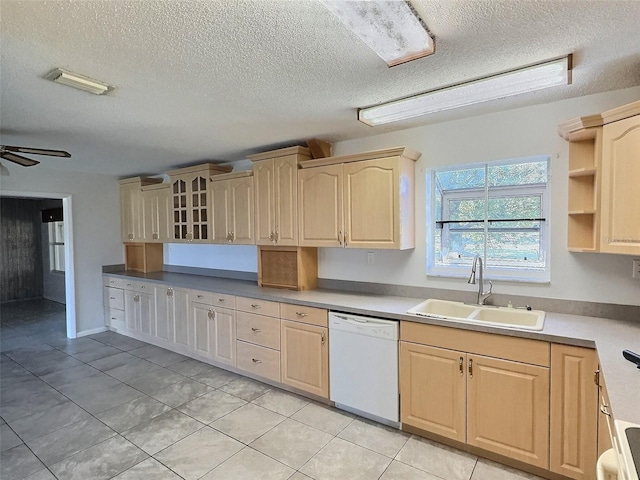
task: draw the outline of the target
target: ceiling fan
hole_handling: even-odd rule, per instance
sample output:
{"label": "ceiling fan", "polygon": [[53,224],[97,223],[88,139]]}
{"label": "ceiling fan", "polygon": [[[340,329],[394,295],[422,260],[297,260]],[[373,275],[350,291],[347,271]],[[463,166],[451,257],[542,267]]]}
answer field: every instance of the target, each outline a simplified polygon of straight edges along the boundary
{"label": "ceiling fan", "polygon": [[72,156],[67,151],[45,149],[13,146],[0,145],[0,158],[10,161],[25,167],[35,166],[41,162],[16,154],[20,153],[40,155],[49,156],[64,157],[68,158]]}

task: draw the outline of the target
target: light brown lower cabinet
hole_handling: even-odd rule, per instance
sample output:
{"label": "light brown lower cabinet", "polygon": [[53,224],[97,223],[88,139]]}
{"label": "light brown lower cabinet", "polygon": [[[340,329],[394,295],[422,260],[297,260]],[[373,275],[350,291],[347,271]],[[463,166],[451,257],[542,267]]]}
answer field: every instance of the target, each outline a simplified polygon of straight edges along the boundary
{"label": "light brown lower cabinet", "polygon": [[211,358],[215,361],[236,367],[236,339],[235,310],[216,307],[210,304],[204,304],[196,302],[191,302],[191,309],[189,335],[189,346],[191,350],[200,355]]}
{"label": "light brown lower cabinet", "polygon": [[551,345],[551,402],[550,471],[578,480],[594,480],[596,476],[596,465],[598,453],[598,386],[595,373],[598,368],[597,352],[593,349],[556,344]]}
{"label": "light brown lower cabinet", "polygon": [[[474,446],[532,465],[547,469],[549,465],[549,343],[532,340],[526,340],[475,332],[401,322],[400,364],[401,420],[403,424]],[[547,365],[534,365],[517,360],[531,358],[546,359]],[[474,348],[490,355],[480,355],[466,351]],[[435,341],[438,345],[423,345]]]}
{"label": "light brown lower cabinet", "polygon": [[466,442],[466,353],[407,342],[401,342],[400,354],[401,422],[461,442]]}
{"label": "light brown lower cabinet", "polygon": [[281,324],[281,379],[282,383],[319,396],[325,398],[329,398],[329,385],[328,328],[304,323],[291,321],[282,319]]}
{"label": "light brown lower cabinet", "polygon": [[549,368],[482,356],[469,354],[467,362],[467,443],[541,468],[549,468]]}

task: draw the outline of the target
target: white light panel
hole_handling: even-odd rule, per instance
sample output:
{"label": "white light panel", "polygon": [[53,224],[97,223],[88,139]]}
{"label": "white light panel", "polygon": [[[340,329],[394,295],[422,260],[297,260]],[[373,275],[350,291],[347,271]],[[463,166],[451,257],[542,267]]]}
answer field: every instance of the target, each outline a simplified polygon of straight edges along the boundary
{"label": "white light panel", "polygon": [[420,94],[410,97],[366,108],[360,109],[358,113],[358,119],[364,123],[371,126],[379,125],[489,101],[571,83],[571,57],[567,56],[539,64],[457,85]]}
{"label": "white light panel", "polygon": [[420,19],[409,4],[405,1],[366,0],[362,1],[320,0],[323,5],[330,11],[351,31],[384,60],[390,67],[434,53],[435,48],[433,40]]}

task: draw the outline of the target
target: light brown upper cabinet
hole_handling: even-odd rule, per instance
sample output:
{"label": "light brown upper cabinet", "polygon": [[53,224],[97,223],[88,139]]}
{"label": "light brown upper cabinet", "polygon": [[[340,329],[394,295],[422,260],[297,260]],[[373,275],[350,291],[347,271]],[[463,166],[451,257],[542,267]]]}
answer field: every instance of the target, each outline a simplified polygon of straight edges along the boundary
{"label": "light brown upper cabinet", "polygon": [[298,166],[300,162],[309,160],[311,156],[309,150],[303,147],[291,147],[283,149],[247,156],[254,163],[255,223],[255,244],[260,245],[281,245],[285,246],[298,245]]}
{"label": "light brown upper cabinet", "polygon": [[640,253],[640,200],[634,180],[640,176],[640,100],[603,113],[578,118],[559,125],[560,136],[569,141],[568,230],[568,250],[582,252],[600,252],[636,255]]}
{"label": "light brown upper cabinet", "polygon": [[211,181],[211,190],[213,225],[212,239],[213,243],[228,244],[254,244],[254,228],[253,171],[235,172],[227,174],[212,176]]}
{"label": "light brown upper cabinet", "polygon": [[171,179],[172,213],[172,231],[171,242],[177,242],[210,243],[211,238],[210,203],[210,177],[217,174],[228,173],[232,168],[213,164],[203,164],[167,172]]}
{"label": "light brown upper cabinet", "polygon": [[143,186],[161,183],[161,179],[142,177],[131,178],[119,180],[120,190],[121,237],[123,242],[145,242],[145,223],[142,190]]}
{"label": "light brown upper cabinet", "polygon": [[638,181],[640,177],[640,114],[604,125],[603,130],[601,218],[601,252],[635,255],[640,254],[640,195],[638,191]]}
{"label": "light brown upper cabinet", "polygon": [[170,185],[167,183],[159,183],[142,187],[142,197],[144,217],[144,241],[150,243],[169,243],[171,240],[172,227],[171,220],[171,201],[172,199]]}
{"label": "light brown upper cabinet", "polygon": [[311,160],[301,165],[302,169],[298,175],[298,206],[300,226],[300,246],[393,249],[407,249],[415,247],[414,225],[415,221],[414,194],[415,174],[415,162],[422,154],[403,147],[399,147],[360,154]]}

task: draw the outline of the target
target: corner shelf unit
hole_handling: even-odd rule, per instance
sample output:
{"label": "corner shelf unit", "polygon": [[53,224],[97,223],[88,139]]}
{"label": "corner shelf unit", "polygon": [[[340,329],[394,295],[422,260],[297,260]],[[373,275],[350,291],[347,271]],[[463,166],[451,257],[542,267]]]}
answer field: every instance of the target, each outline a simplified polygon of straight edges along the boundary
{"label": "corner shelf unit", "polygon": [[583,117],[578,121],[574,120],[559,126],[559,134],[569,142],[568,202],[568,231],[567,246],[570,251],[583,252],[594,252],[598,250],[599,228],[600,223],[598,207],[599,197],[599,179],[601,160],[602,129],[596,118],[592,119],[595,126],[590,126],[590,117]]}

